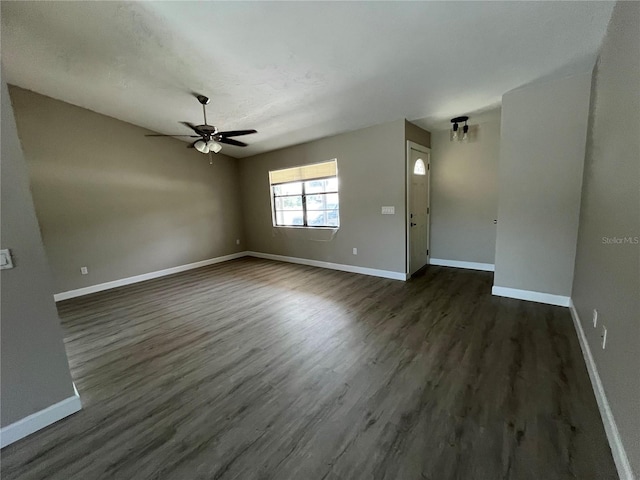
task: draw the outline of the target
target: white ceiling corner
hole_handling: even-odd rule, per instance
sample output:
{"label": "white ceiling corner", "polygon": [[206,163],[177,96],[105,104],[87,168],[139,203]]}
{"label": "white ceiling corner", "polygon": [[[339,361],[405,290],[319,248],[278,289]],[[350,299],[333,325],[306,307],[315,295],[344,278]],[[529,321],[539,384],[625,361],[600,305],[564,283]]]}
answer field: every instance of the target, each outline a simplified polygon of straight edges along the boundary
{"label": "white ceiling corner", "polygon": [[208,121],[223,130],[254,128],[260,133],[244,138],[251,145],[245,149],[224,146],[226,154],[242,157],[404,117],[428,129],[445,128],[450,117],[475,112],[482,116],[498,108],[503,94],[528,82],[595,60],[613,8],[613,2],[482,2],[110,2],[2,2],[2,59],[7,82],[162,133],[188,133],[179,121],[201,122],[201,108],[191,94],[195,92],[211,96]]}

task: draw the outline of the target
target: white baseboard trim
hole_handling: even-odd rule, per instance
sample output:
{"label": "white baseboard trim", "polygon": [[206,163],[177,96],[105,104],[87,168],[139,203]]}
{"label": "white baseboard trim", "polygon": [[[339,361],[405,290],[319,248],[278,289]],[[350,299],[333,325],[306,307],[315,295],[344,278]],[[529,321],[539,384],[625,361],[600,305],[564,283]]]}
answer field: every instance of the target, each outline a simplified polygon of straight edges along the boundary
{"label": "white baseboard trim", "polygon": [[0,448],[3,448],[74,413],[79,412],[82,408],[81,400],[74,384],[74,395],[42,410],[34,413],[14,423],[0,429]]}
{"label": "white baseboard trim", "polygon": [[169,268],[161,270],[108,282],[54,294],[54,299],[56,302],[90,294],[132,284],[173,274],[197,268],[227,261],[243,257],[247,255],[246,251],[232,254],[226,255],[192,263]]}
{"label": "white baseboard trim", "polygon": [[130,277],[54,294],[54,298],[56,302],[128,285],[214,264],[249,256],[312,266],[393,279],[406,281],[408,277],[406,273],[389,271],[313,260],[258,252],[251,252],[243,251],[210,259]]}
{"label": "white baseboard trim", "polygon": [[462,261],[431,258],[430,257],[429,262],[430,266],[431,265],[451,267],[467,269],[475,270],[488,271],[495,272],[495,265],[493,264]]}
{"label": "white baseboard trim", "polygon": [[404,272],[398,272],[374,269],[370,268],[334,263],[294,257],[285,256],[258,252],[248,251],[246,254],[254,257],[304,265],[330,269],[373,276],[405,281],[407,280],[407,274]]}
{"label": "white baseboard trim", "polygon": [[588,372],[591,381],[606,433],[620,480],[634,480],[635,478],[633,473],[612,412],[607,398],[593,357],[579,317],[572,300],[571,299],[569,307]]}
{"label": "white baseboard trim", "polygon": [[570,297],[551,294],[533,291],[523,290],[497,286],[492,286],[492,295],[517,299],[553,305],[560,306],[569,307],[570,301]]}

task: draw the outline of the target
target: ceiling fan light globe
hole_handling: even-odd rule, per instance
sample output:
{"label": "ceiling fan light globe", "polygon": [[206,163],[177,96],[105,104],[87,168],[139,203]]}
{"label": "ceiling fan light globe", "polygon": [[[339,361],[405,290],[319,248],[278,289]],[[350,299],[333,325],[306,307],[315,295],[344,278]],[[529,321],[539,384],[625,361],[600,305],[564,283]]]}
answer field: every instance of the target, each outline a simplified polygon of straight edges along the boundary
{"label": "ceiling fan light globe", "polygon": [[209,149],[207,145],[207,143],[202,140],[199,140],[193,144],[195,149],[202,153],[208,153]]}
{"label": "ceiling fan light globe", "polygon": [[222,145],[217,142],[210,140],[207,144],[207,146],[211,152],[212,151],[216,154],[220,152],[222,149]]}

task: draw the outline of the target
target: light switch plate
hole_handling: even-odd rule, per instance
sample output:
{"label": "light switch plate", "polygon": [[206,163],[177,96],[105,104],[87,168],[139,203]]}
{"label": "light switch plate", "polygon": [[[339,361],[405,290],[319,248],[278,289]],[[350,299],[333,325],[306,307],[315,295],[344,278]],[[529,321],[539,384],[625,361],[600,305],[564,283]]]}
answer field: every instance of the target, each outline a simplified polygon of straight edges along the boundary
{"label": "light switch plate", "polygon": [[395,207],[393,206],[382,206],[381,209],[381,213],[384,215],[394,215],[395,213]]}
{"label": "light switch plate", "polygon": [[4,249],[0,250],[0,269],[9,269],[13,268],[13,264],[11,254],[9,249]]}

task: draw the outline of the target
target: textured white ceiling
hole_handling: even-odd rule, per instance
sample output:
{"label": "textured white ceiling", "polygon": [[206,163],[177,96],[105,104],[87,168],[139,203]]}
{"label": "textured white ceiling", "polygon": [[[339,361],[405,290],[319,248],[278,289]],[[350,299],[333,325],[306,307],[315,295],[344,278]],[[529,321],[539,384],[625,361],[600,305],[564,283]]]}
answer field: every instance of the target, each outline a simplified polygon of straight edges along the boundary
{"label": "textured white ceiling", "polygon": [[260,133],[244,138],[252,145],[244,149],[225,146],[225,152],[237,158],[405,117],[427,128],[441,128],[452,117],[498,106],[503,93],[533,80],[594,61],[612,11],[613,2],[166,2],[2,2],[2,58],[7,82],[163,133],[189,133],[178,121],[201,123],[201,109],[191,92],[201,93],[212,97],[207,120],[222,130],[256,128]]}

